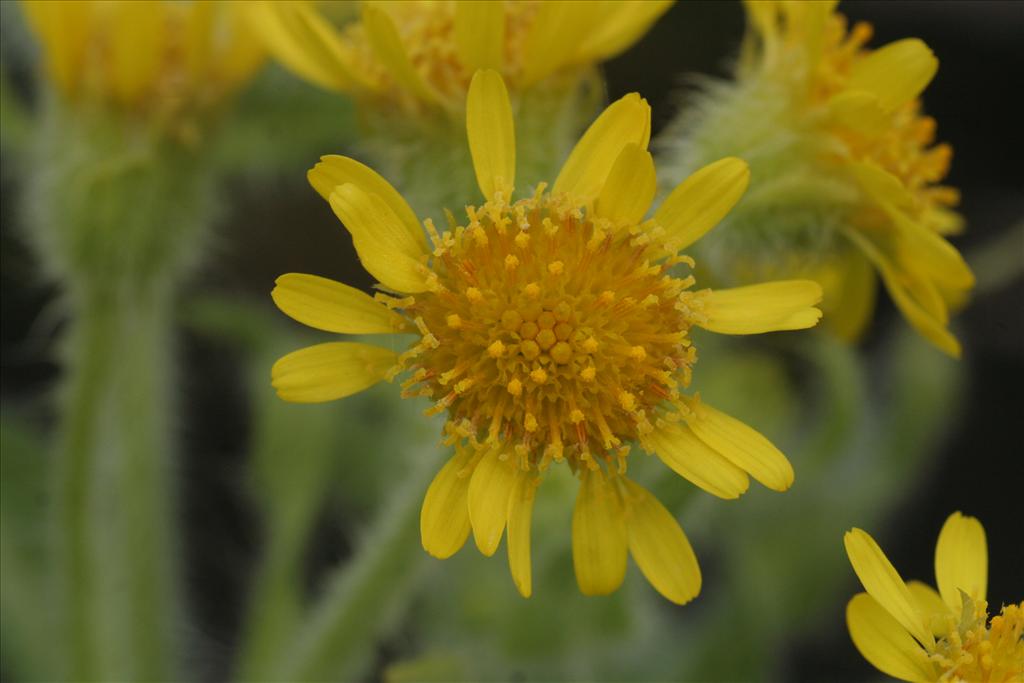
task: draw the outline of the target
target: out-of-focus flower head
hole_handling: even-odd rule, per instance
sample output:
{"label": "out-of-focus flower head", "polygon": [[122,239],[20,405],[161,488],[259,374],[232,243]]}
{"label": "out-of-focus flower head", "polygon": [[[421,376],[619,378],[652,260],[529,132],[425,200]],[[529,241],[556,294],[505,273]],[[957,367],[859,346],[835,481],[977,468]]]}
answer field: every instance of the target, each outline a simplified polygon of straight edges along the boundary
{"label": "out-of-focus flower head", "polygon": [[215,105],[249,79],[263,62],[266,54],[259,40],[252,37],[242,17],[243,5],[237,2],[149,0],[73,0],[63,1],[27,0],[22,3],[29,22],[42,43],[46,74],[62,97],[74,103],[107,105],[148,117],[173,117],[183,112],[197,112]]}
{"label": "out-of-focus flower head", "polygon": [[849,559],[866,592],[856,595],[847,605],[847,622],[851,637],[860,653],[876,668],[895,678],[916,683],[945,681],[953,683],[1022,682],[1024,677],[1024,602],[1003,606],[1000,613],[989,618],[986,601],[988,554],[984,529],[978,520],[955,511],[946,521],[940,533],[935,552],[935,575],[939,592],[919,580],[905,583],[872,537],[858,528],[845,534],[844,542]]}
{"label": "out-of-focus flower head", "polygon": [[582,136],[551,187],[542,182],[531,195],[514,200],[517,148],[509,94],[498,72],[481,69],[470,82],[465,126],[483,205],[466,207],[464,220],[447,211],[448,229],[440,232],[428,218],[425,233],[408,203],[382,176],[351,158],[328,155],[308,173],[310,181],[350,232],[361,261],[383,290],[373,298],[351,287],[312,275],[290,274],[279,277],[272,297],[283,313],[317,329],[344,334],[414,334],[416,338],[405,352],[354,342],[330,342],[293,352],[275,363],[271,379],[281,398],[300,403],[339,399],[406,372],[403,396],[430,398],[429,414],[447,413],[444,442],[456,451],[429,487],[421,514],[422,541],[428,553],[444,559],[459,550],[471,532],[484,555],[494,554],[507,528],[509,561],[515,585],[524,596],[531,595],[530,522],[535,488],[551,465],[566,464],[581,480],[573,521],[574,564],[580,589],[586,594],[609,594],[623,582],[629,552],[654,587],[672,602],[685,603],[698,593],[702,579],[693,551],[673,516],[649,492],[626,476],[631,442],[637,442],[682,476],[716,496],[735,499],[747,490],[750,476],[773,490],[786,490],[794,475],[787,458],[759,433],[686,392],[698,353],[689,335],[693,326],[728,335],[809,328],[818,323],[821,288],[812,281],[773,282],[727,290],[694,290],[694,276],[672,276],[672,267],[694,263],[680,252],[713,228],[746,190],[749,170],[741,160],[729,157],[705,167],[680,184],[652,216],[645,219],[656,190],[655,166],[647,149],[651,127],[649,105],[634,92],[609,106]]}
{"label": "out-of-focus flower head", "polygon": [[[685,158],[734,153],[752,164],[752,190],[718,236],[733,248],[721,248],[733,260],[722,267],[709,258],[715,276],[731,282],[772,274],[799,274],[820,280],[825,289],[826,324],[843,338],[856,339],[870,319],[874,306],[877,271],[898,308],[917,331],[945,352],[958,357],[960,345],[948,329],[949,311],[963,305],[975,279],[957,250],[943,237],[962,230],[962,219],[952,208],[960,199],[957,190],[940,184],[948,171],[952,152],[949,144],[934,144],[936,121],[922,114],[918,98],[937,72],[938,61],[923,41],[910,37],[873,50],[865,47],[873,32],[870,24],[858,23],[851,28],[832,2],[778,2],[765,0],[745,2],[749,26],[733,82],[710,84],[698,106],[665,140]],[[736,250],[743,244],[745,253],[736,266]]]}
{"label": "out-of-focus flower head", "polygon": [[[297,74],[322,87],[415,112],[438,108],[462,111],[469,82],[476,68],[496,69],[514,93],[530,88],[556,74],[561,87],[571,86],[594,65],[621,52],[637,41],[671,4],[670,0],[548,1],[469,0],[460,2],[442,1],[326,3],[324,13],[308,2],[263,2],[252,5],[254,26],[280,61]],[[350,16],[338,29],[326,17],[333,8]]]}

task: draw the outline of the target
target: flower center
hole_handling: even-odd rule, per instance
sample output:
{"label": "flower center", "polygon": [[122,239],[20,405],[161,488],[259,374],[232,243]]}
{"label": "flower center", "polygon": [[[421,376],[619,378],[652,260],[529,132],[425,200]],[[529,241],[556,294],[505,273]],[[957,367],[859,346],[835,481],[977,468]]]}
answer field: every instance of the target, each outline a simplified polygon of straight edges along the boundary
{"label": "flower center", "polygon": [[1000,615],[993,616],[986,626],[987,612],[987,602],[981,601],[976,603],[967,599],[959,623],[950,623],[948,635],[939,640],[931,657],[944,673],[940,680],[990,682],[1023,680],[1024,671],[1024,604],[1004,606]]}
{"label": "flower center", "polygon": [[[460,57],[455,32],[455,3],[436,3],[413,2],[392,4],[387,10],[409,55],[410,61],[423,80],[443,96],[457,102],[464,100],[474,70],[466,66]],[[541,3],[533,1],[504,3],[505,21],[505,37],[503,49],[502,73],[513,83],[521,73],[526,37]],[[390,72],[381,62],[361,22],[352,22],[344,31],[344,35],[353,52],[352,56],[362,68],[364,75],[383,84],[390,98],[403,99],[410,96],[405,89],[396,84]]]}
{"label": "flower center", "polygon": [[624,471],[629,442],[649,430],[661,412],[687,410],[678,390],[688,385],[696,354],[687,334],[699,314],[702,294],[690,291],[692,276],[681,279],[668,274],[670,266],[691,260],[668,253],[636,226],[617,228],[605,220],[587,217],[564,197],[544,196],[542,187],[535,197],[507,205],[499,199],[479,208],[467,207],[468,226],[456,226],[439,235],[428,222],[435,246],[431,279],[435,290],[400,302],[421,329],[422,340],[400,358],[400,365],[414,372],[404,386],[406,395],[425,395],[436,401],[429,413],[449,411],[448,431],[453,440],[464,439],[479,450],[501,448],[504,454],[516,453],[521,467],[545,469],[552,460],[595,468],[602,459]]}

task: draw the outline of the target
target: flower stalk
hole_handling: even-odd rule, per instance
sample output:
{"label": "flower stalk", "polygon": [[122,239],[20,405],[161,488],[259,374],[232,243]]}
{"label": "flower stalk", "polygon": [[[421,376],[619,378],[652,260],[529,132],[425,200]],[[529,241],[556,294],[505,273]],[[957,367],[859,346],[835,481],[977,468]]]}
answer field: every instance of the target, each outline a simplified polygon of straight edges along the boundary
{"label": "flower stalk", "polygon": [[63,673],[70,679],[171,679],[178,674],[173,638],[180,604],[174,533],[172,314],[174,289],[195,258],[209,211],[209,174],[201,173],[197,152],[168,139],[153,127],[104,111],[70,111],[48,100],[35,136],[26,210],[36,248],[47,275],[63,287],[69,330],[63,342],[64,380],[55,477],[55,615],[67,644]]}
{"label": "flower stalk", "polygon": [[436,449],[429,448],[418,454],[405,482],[382,508],[362,545],[349,563],[329,578],[323,594],[307,616],[304,624],[290,641],[290,647],[281,660],[277,678],[281,680],[354,680],[364,674],[372,642],[396,619],[411,587],[415,584],[426,559],[417,541],[421,494],[428,484],[440,459]]}

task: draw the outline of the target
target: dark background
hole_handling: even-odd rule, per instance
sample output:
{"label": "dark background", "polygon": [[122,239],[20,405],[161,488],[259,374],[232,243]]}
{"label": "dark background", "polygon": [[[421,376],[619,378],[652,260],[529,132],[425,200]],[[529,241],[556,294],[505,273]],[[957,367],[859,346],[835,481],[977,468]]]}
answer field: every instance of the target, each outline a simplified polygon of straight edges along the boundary
{"label": "dark background", "polygon": [[[962,418],[939,453],[883,529],[870,530],[904,577],[933,581],[934,544],[943,521],[955,509],[980,518],[989,537],[989,608],[1024,599],[1024,511],[1019,498],[1024,475],[1021,429],[1024,417],[1024,286],[1019,276],[1010,284],[973,302],[953,325],[963,344],[968,380]],[[1019,95],[1023,71],[1024,2],[844,2],[840,9],[853,20],[868,20],[875,25],[874,47],[908,35],[922,38],[940,58],[939,74],[924,95],[925,109],[939,121],[939,139],[951,142],[956,153],[948,183],[962,190],[967,233],[953,241],[968,256],[1017,225],[1016,239],[1002,244],[1024,263],[1024,172]],[[215,677],[221,675],[237,632],[247,581],[260,545],[259,530],[239,481],[245,469],[247,419],[240,367],[229,352],[185,332],[181,346],[186,382],[182,424],[188,457],[180,473],[188,483],[185,504],[189,583],[195,612],[208,636],[224,651],[204,653]],[[283,173],[274,183],[233,182],[214,252],[192,286],[266,302],[275,276],[290,271],[315,272],[354,284],[370,284],[327,206],[306,186],[303,173]],[[3,163],[0,221],[2,400],[38,406],[32,413],[44,428],[51,417],[45,410],[58,369],[53,361],[61,328],[56,290],[44,283],[17,227],[15,201],[20,184],[7,158]],[[743,31],[743,14],[739,2],[682,2],[673,7],[642,42],[606,67],[611,100],[636,89],[652,103],[655,133],[668,121],[688,87],[678,73],[723,74]],[[783,676],[791,681],[862,680],[879,676],[855,651],[845,628],[845,602],[839,602],[817,623],[793,628],[803,635],[790,645]],[[347,554],[350,540],[344,530],[325,519],[312,546],[322,550],[310,563],[313,568],[330,566]],[[882,295],[874,330],[899,322],[891,303]],[[850,571],[849,595],[860,588]],[[19,82],[28,80],[24,72],[13,74]]]}

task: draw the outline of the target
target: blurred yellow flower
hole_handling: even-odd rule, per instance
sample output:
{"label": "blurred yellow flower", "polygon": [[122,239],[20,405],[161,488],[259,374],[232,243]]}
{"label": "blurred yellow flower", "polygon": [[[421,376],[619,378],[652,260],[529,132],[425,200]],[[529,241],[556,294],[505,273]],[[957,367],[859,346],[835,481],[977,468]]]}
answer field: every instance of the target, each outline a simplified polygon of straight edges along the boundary
{"label": "blurred yellow flower", "polygon": [[810,281],[773,282],[724,291],[693,290],[694,278],[673,276],[672,267],[694,262],[678,253],[713,228],[745,191],[749,175],[745,162],[729,157],[700,170],[676,188],[653,217],[644,220],[656,189],[655,167],[649,151],[650,107],[635,92],[610,105],[581,138],[550,189],[543,182],[530,196],[514,201],[516,144],[508,92],[498,72],[483,69],[473,77],[466,106],[469,147],[484,204],[467,207],[464,223],[448,211],[448,230],[440,232],[426,219],[428,241],[408,203],[382,177],[353,159],[328,155],[309,172],[309,180],[349,230],[362,263],[385,291],[372,298],[351,287],[312,275],[290,274],[279,277],[272,297],[282,311],[303,324],[339,334],[412,333],[420,337],[402,354],[352,341],[321,344],[286,355],[272,368],[273,385],[285,401],[315,402],[339,399],[407,370],[403,396],[432,399],[428,415],[447,411],[446,441],[456,452],[430,485],[421,514],[422,541],[428,553],[444,559],[461,549],[471,530],[479,550],[490,557],[507,529],[509,565],[518,590],[531,595],[530,520],[535,488],[550,464],[566,462],[581,481],[573,521],[574,564],[580,589],[589,595],[614,592],[625,576],[627,548],[654,587],[672,602],[686,603],[700,591],[700,573],[692,549],[672,515],[646,490],[626,477],[629,443],[636,441],[693,483],[722,498],[736,498],[748,489],[748,474],[773,490],[786,490],[794,474],[785,456],[755,430],[684,393],[698,355],[688,335],[693,325],[728,335],[809,328],[819,321],[820,286]]}
{"label": "blurred yellow flower", "polygon": [[984,530],[978,520],[955,511],[946,521],[939,535],[935,553],[935,569],[938,591],[919,581],[904,582],[874,540],[861,529],[853,529],[845,535],[844,541],[851,564],[867,592],[856,595],[847,605],[847,623],[854,645],[871,664],[888,675],[907,681],[940,681],[972,683],[1024,682],[1024,604],[1003,606],[1000,614],[988,618],[986,597],[988,556]]}
{"label": "blurred yellow flower", "polygon": [[[745,5],[760,48],[753,68],[766,76],[788,80],[800,118],[809,124],[808,133],[829,135],[835,144],[821,159],[823,172],[837,173],[857,186],[860,204],[843,233],[877,270],[899,310],[920,333],[945,352],[958,357],[961,347],[947,329],[949,308],[963,302],[975,279],[957,250],[941,236],[961,230],[963,220],[949,208],[960,199],[956,189],[937,185],[947,174],[952,151],[948,144],[933,145],[936,125],[934,119],[921,115],[918,97],[937,72],[938,61],[924,42],[914,38],[899,40],[875,50],[863,48],[873,33],[870,24],[858,23],[848,31],[845,18],[833,10],[837,2],[794,3],[746,1]],[[873,286],[854,276],[837,280],[839,294],[845,305],[835,310],[836,323],[853,335],[865,324],[872,307]],[[864,267],[844,264],[852,273]]]}
{"label": "blurred yellow flower", "polygon": [[[320,86],[412,110],[441,107],[461,110],[471,76],[478,67],[498,70],[513,90],[525,89],[556,73],[577,76],[594,64],[619,54],[639,39],[671,4],[671,0],[551,1],[468,1],[362,2],[359,17],[337,30],[310,2],[259,2],[251,6],[254,26],[274,55],[296,74]],[[344,3],[354,10],[357,3]]]}
{"label": "blurred yellow flower", "polygon": [[242,3],[205,1],[137,0],[128,1],[72,0],[62,1],[24,0],[22,4],[29,22],[43,45],[46,74],[63,96],[74,101],[94,101],[154,115],[184,110],[195,111],[213,104],[250,78],[265,58],[262,46],[246,29],[241,16]]}
{"label": "blurred yellow flower", "polygon": [[948,329],[950,310],[964,305],[975,278],[957,250],[943,237],[962,230],[962,218],[951,209],[960,199],[957,190],[939,184],[947,174],[952,152],[949,144],[934,145],[936,122],[920,112],[919,96],[937,72],[938,61],[923,41],[909,37],[872,50],[865,47],[872,34],[871,25],[859,22],[851,28],[832,2],[745,1],[749,27],[733,81],[710,83],[698,105],[683,113],[676,131],[665,139],[681,153],[681,174],[693,160],[736,154],[752,164],[752,190],[717,238],[726,246],[747,248],[737,259],[736,248],[723,248],[724,262],[720,267],[705,252],[703,261],[721,281],[740,284],[749,277],[809,276],[823,284],[826,325],[843,339],[856,340],[873,316],[878,273],[902,314],[922,336],[951,356],[960,356],[960,345]]}

